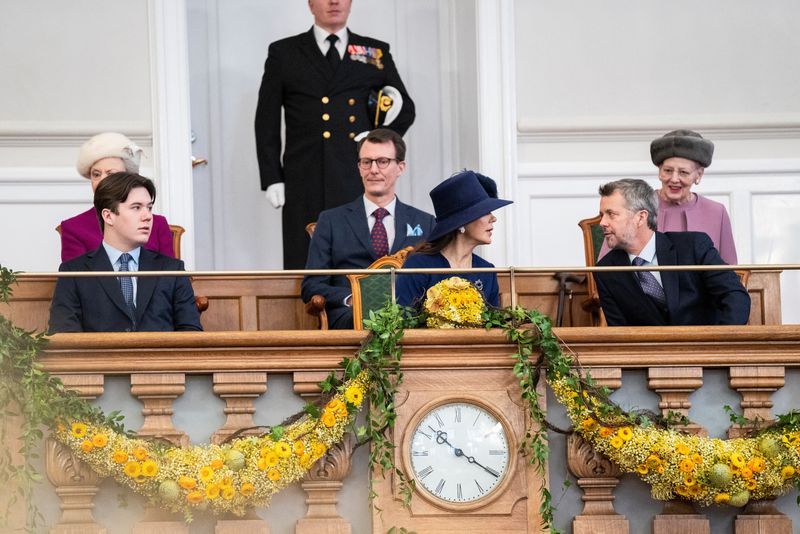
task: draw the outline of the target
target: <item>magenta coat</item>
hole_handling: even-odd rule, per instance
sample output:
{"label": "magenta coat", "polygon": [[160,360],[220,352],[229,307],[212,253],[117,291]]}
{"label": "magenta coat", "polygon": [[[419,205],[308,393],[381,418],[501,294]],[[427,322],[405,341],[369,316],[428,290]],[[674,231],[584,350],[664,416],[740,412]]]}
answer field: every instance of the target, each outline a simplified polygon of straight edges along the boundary
{"label": "magenta coat", "polygon": [[[65,262],[91,251],[95,250],[100,246],[103,237],[94,207],[76,216],[61,222],[61,260]],[[151,233],[145,248],[158,252],[166,256],[175,257],[172,235],[166,218],[159,215],[153,215],[153,223]]]}
{"label": "magenta coat", "polygon": [[[667,204],[659,197],[659,207],[657,224],[659,232],[693,231],[706,233],[711,239],[723,260],[730,265],[738,264],[737,255],[729,216],[724,205],[701,195],[697,195],[697,201],[678,207]],[[598,259],[603,257],[609,250],[604,240]]]}

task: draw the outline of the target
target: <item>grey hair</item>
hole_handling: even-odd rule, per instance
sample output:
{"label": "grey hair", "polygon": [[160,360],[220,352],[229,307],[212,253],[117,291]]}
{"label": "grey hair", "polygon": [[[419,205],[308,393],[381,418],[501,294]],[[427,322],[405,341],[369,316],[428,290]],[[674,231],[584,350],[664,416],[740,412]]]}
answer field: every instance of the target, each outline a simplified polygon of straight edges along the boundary
{"label": "grey hair", "polygon": [[598,188],[601,196],[606,197],[611,195],[618,190],[625,200],[626,209],[636,212],[644,210],[648,212],[647,223],[649,228],[654,231],[657,231],[658,202],[657,195],[653,189],[643,180],[639,179],[621,179],[604,184]]}

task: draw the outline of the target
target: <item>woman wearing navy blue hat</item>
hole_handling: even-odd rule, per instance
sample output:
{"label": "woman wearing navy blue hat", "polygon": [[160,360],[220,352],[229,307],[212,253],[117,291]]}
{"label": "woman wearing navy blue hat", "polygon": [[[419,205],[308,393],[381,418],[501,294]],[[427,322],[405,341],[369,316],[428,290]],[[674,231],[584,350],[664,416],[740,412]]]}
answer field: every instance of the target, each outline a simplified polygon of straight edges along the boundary
{"label": "woman wearing navy blue hat", "polygon": [[[436,216],[436,223],[428,241],[420,244],[405,262],[403,268],[432,268],[449,269],[490,268],[495,266],[473,253],[477,246],[491,244],[493,227],[496,217],[492,214],[494,210],[512,203],[508,200],[498,199],[496,185],[492,179],[472,171],[465,170],[447,179],[435,187],[430,193]],[[397,279],[396,294],[398,303],[405,306],[415,305],[424,299],[427,289],[454,274],[401,274]],[[483,294],[488,305],[499,306],[499,291],[496,273],[462,273],[458,276],[470,280]]]}

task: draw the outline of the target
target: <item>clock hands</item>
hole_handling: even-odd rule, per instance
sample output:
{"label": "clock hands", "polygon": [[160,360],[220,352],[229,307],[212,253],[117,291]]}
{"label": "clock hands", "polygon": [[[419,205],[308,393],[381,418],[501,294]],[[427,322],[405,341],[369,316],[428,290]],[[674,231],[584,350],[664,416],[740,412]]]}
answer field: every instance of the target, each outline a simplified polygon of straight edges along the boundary
{"label": "clock hands", "polygon": [[445,444],[452,448],[456,457],[462,457],[466,459],[468,463],[476,465],[495,477],[498,478],[499,474],[495,471],[486,467],[477,461],[473,456],[469,456],[464,453],[462,449],[456,447],[449,442],[448,439],[447,433],[443,431],[435,429],[429,425],[429,427],[436,435],[436,442],[439,444]]}

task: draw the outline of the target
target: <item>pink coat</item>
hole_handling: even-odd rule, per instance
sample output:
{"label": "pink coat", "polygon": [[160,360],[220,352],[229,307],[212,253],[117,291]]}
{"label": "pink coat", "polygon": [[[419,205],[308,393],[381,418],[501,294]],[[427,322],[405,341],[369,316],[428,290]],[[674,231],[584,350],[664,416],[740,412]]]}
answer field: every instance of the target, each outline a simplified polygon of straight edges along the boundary
{"label": "pink coat", "polygon": [[[96,250],[100,246],[103,237],[94,207],[61,223],[61,260],[65,262],[88,252]],[[174,258],[173,240],[169,225],[165,217],[158,215],[153,215],[153,224],[150,236],[145,248]]]}
{"label": "pink coat", "polygon": [[[659,232],[693,231],[704,232],[710,237],[715,247],[719,252],[721,257],[727,264],[732,265],[738,264],[737,255],[729,216],[724,205],[701,195],[697,195],[697,202],[675,207],[667,204],[660,198],[657,224]],[[609,250],[604,240],[598,259],[603,257]]]}

